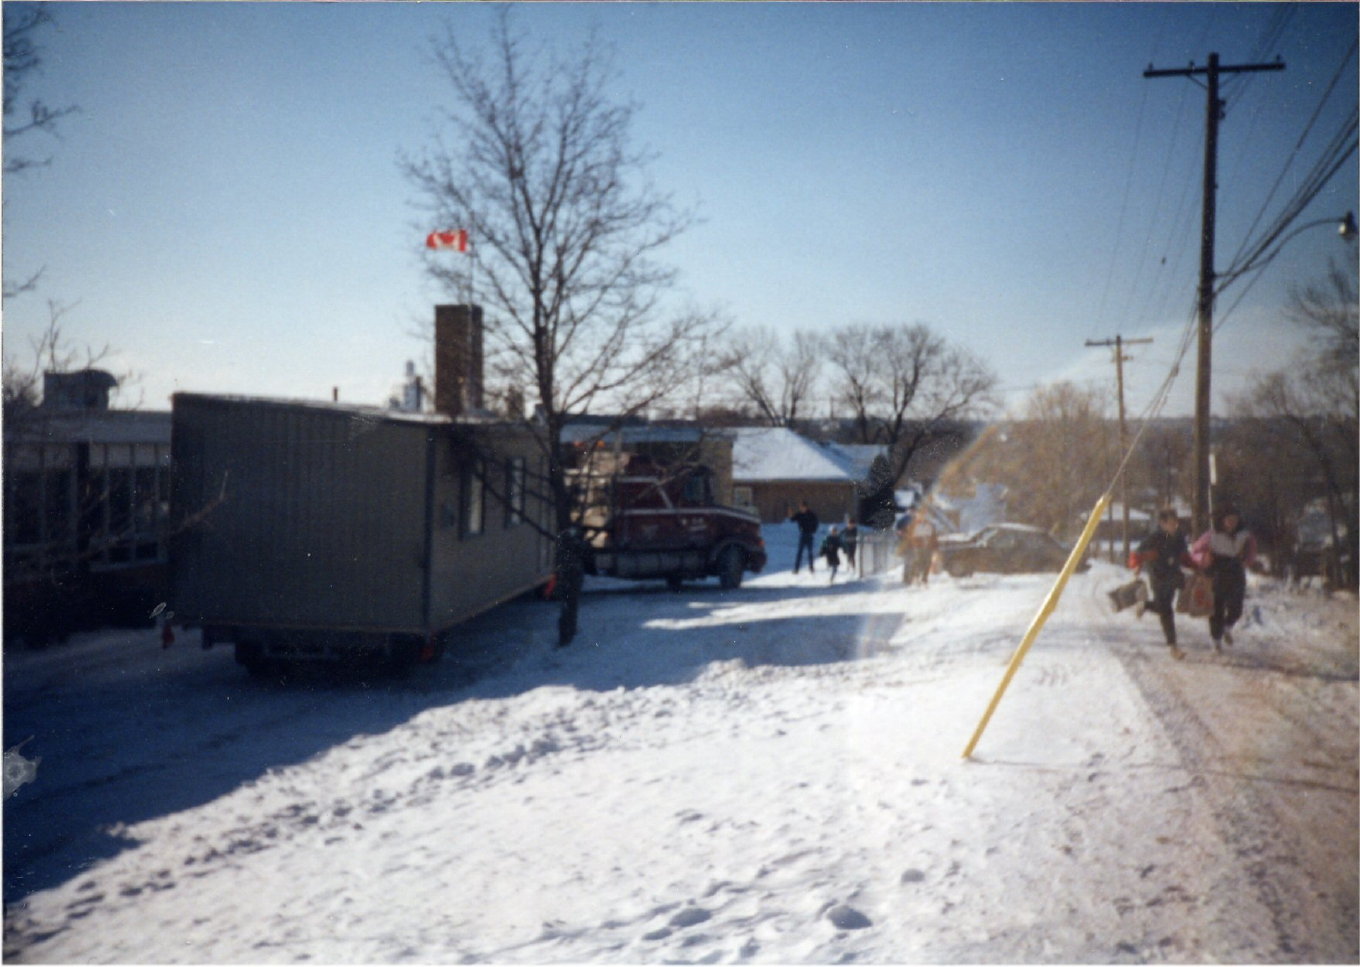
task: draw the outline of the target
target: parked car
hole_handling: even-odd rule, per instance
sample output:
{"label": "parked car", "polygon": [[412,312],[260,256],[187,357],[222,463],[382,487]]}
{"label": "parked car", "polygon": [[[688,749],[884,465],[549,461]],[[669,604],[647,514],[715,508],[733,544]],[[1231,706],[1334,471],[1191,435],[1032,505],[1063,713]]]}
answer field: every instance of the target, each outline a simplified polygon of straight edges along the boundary
{"label": "parked car", "polygon": [[[1025,525],[1007,523],[988,526],[967,537],[952,536],[941,539],[939,548],[940,564],[951,576],[962,577],[977,572],[1020,573],[1061,570],[1071,552],[1069,548],[1041,529]],[[1084,572],[1089,566],[1089,562],[1083,558],[1077,569]]]}

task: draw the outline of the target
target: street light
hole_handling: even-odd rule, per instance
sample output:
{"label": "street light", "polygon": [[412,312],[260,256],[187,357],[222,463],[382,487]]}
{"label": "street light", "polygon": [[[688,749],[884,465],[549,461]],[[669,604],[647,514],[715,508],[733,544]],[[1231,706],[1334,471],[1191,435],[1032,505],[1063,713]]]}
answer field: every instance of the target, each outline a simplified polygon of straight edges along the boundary
{"label": "street light", "polygon": [[1263,268],[1276,257],[1288,242],[1303,231],[1322,225],[1337,224],[1339,235],[1348,242],[1356,237],[1355,215],[1351,212],[1340,218],[1326,218],[1304,224],[1278,241],[1268,237],[1239,268],[1220,275],[1212,271],[1212,212],[1210,204],[1213,166],[1206,160],[1206,192],[1204,243],[1202,247],[1198,301],[1199,354],[1197,367],[1194,430],[1195,461],[1193,515],[1196,528],[1208,527],[1211,498],[1210,467],[1210,391],[1214,301],[1227,286],[1247,272]]}
{"label": "street light", "polygon": [[1324,225],[1335,224],[1340,237],[1347,242],[1355,241],[1358,233],[1356,219],[1354,213],[1348,211],[1344,216],[1319,219],[1300,226],[1277,242],[1272,250],[1267,254],[1262,252],[1236,270],[1217,276],[1219,283],[1215,289],[1215,295],[1219,294],[1233,281],[1251,271],[1263,268],[1277,257],[1287,242],[1308,229]]}

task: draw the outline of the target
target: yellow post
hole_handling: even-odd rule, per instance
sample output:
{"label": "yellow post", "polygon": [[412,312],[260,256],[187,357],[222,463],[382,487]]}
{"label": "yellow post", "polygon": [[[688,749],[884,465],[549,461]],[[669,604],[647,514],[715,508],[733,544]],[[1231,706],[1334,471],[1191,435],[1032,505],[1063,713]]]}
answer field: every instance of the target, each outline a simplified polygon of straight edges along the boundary
{"label": "yellow post", "polygon": [[1049,616],[1056,607],[1067,582],[1090,542],[1103,514],[1111,499],[1108,491],[1100,497],[1089,517],[1085,527],[1059,575],[1011,659],[1002,680],[963,754],[963,758],[970,758],[999,702],[1033,642]]}

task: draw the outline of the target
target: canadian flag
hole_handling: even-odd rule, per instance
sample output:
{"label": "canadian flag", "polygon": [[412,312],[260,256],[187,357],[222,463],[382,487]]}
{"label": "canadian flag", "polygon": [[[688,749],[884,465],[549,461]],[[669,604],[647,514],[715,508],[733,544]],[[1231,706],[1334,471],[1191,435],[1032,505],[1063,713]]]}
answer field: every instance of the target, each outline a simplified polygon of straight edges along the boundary
{"label": "canadian flag", "polygon": [[430,233],[426,239],[426,248],[433,250],[442,250],[449,249],[461,252],[466,252],[468,247],[468,232],[464,229],[451,231]]}

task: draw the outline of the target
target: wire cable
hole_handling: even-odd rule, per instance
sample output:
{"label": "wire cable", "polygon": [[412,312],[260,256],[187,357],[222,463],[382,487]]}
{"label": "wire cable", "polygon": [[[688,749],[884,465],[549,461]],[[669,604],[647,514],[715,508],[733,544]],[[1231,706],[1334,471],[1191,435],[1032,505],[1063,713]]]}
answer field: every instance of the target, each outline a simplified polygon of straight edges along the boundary
{"label": "wire cable", "polygon": [[1276,193],[1302,148],[1307,138],[1351,59],[1355,54],[1360,43],[1360,38],[1354,40],[1319,100],[1314,112],[1305,126],[1274,184],[1265,198],[1256,216],[1245,234],[1243,243],[1233,258],[1233,265],[1239,263],[1253,233],[1259,225]]}

